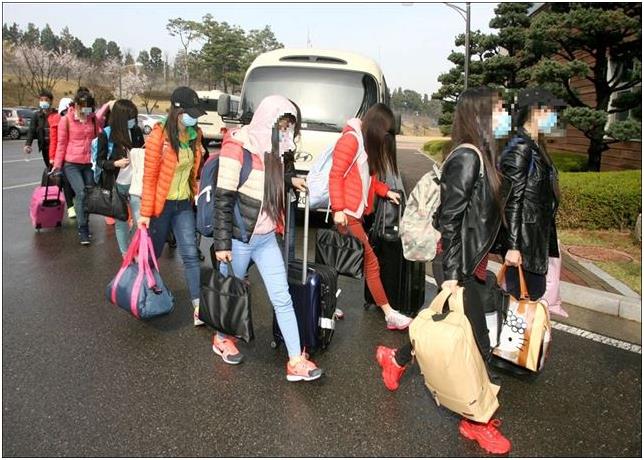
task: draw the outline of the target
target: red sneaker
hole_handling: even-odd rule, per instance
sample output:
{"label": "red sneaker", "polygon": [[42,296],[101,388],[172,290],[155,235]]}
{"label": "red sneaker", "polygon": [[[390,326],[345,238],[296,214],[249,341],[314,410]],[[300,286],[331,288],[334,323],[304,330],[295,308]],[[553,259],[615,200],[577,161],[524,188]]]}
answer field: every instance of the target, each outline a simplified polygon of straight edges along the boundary
{"label": "red sneaker", "polygon": [[383,346],[378,346],[377,349],[376,358],[378,363],[382,369],[382,376],[385,387],[391,391],[394,391],[398,389],[400,380],[406,369],[406,366],[400,366],[395,360],[395,351],[397,350]]}
{"label": "red sneaker", "polygon": [[490,420],[487,424],[474,422],[466,419],[462,419],[459,424],[459,430],[462,435],[468,439],[477,441],[480,446],[489,453],[498,454],[507,454],[511,449],[511,442],[497,429],[501,424],[500,420],[496,419]]}

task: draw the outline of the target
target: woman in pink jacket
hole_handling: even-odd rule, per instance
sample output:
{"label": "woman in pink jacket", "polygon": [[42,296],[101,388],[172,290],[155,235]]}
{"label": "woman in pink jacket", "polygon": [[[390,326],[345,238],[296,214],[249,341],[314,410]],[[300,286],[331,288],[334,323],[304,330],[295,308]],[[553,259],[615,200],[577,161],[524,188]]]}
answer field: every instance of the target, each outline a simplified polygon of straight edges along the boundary
{"label": "woman in pink jacket", "polygon": [[74,99],[74,106],[70,106],[67,115],[61,118],[58,127],[58,133],[57,148],[54,166],[56,170],[62,170],[73,189],[75,194],[74,208],[76,212],[80,243],[85,246],[90,244],[89,220],[84,206],[85,186],[90,185],[95,185],[93,175],[91,160],[91,140],[97,136],[98,128],[94,112],[95,102],[90,92],[83,89],[78,91]]}

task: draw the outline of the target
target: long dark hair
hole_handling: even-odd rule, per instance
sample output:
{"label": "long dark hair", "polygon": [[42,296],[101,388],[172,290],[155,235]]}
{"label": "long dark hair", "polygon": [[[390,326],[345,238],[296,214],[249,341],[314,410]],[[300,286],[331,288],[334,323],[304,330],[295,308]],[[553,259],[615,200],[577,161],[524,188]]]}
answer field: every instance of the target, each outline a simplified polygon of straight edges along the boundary
{"label": "long dark hair", "polygon": [[110,136],[115,145],[116,146],[121,149],[130,149],[132,146],[132,142],[129,134],[128,123],[128,119],[136,119],[138,115],[138,111],[135,105],[132,101],[126,99],[116,100],[112,108],[109,123],[111,130]]}
{"label": "long dark hair", "polygon": [[477,147],[482,154],[486,176],[498,206],[501,207],[501,177],[496,167],[498,154],[498,148],[493,132],[492,112],[501,95],[498,90],[486,87],[468,89],[460,95],[455,108],[452,130],[452,149],[463,143],[470,143]]}
{"label": "long dark hair", "polygon": [[362,132],[366,151],[368,158],[369,171],[371,175],[376,174],[382,178],[385,177],[388,171],[398,174],[395,133],[395,119],[392,110],[384,104],[379,103],[372,106],[362,118]]}
{"label": "long dark hair", "polygon": [[169,111],[164,128],[167,137],[174,151],[175,151],[178,157],[179,154],[180,147],[179,134],[179,126],[178,117],[185,112],[183,110],[182,108],[172,106]]}
{"label": "long dark hair", "polygon": [[295,126],[294,138],[299,135],[301,127],[301,113],[299,107],[291,101],[296,109],[297,116],[286,114],[278,119],[272,129],[271,145],[272,147],[271,151],[264,154],[265,171],[264,188],[264,209],[269,217],[275,222],[281,222],[285,207],[284,196],[285,189],[284,184],[284,173],[283,162],[279,155],[279,120],[286,118]]}

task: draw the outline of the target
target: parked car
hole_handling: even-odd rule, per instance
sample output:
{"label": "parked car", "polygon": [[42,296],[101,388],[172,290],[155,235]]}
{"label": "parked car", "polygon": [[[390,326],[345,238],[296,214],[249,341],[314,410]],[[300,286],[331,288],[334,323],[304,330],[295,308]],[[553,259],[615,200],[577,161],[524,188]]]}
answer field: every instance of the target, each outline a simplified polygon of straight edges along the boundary
{"label": "parked car", "polygon": [[28,108],[23,108],[20,107],[16,108],[2,108],[3,115],[7,120],[7,134],[10,139],[18,139],[23,135],[27,134],[31,120],[35,113],[35,110]]}
{"label": "parked car", "polygon": [[8,132],[8,125],[7,118],[3,110],[2,117],[2,137],[7,136]]}
{"label": "parked car", "polygon": [[146,136],[151,133],[153,126],[166,117],[162,115],[148,114],[138,114],[138,122],[139,126]]}

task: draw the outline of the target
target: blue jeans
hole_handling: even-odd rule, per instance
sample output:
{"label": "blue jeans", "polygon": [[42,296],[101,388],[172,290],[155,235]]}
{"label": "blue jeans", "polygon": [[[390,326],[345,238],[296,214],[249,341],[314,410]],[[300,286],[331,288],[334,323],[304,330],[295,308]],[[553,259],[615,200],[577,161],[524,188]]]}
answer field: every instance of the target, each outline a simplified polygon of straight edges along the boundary
{"label": "blue jeans", "polygon": [[196,243],[196,227],[193,208],[191,200],[166,200],[162,213],[159,217],[150,219],[150,232],[157,259],[161,256],[169,232],[171,228],[177,241],[177,247],[184,263],[184,272],[189,292],[192,300],[199,299],[200,295],[200,263]]}
{"label": "blue jeans", "polygon": [[130,185],[116,184],[116,188],[120,194],[126,197],[129,203],[131,217],[132,217],[132,226],[131,229],[127,221],[115,220],[115,231],[118,244],[122,255],[125,255],[129,246],[132,236],[135,232],[140,215],[141,198],[134,195],[129,195],[129,191]]}
{"label": "blue jeans", "polygon": [[89,233],[89,217],[85,210],[84,202],[85,198],[85,186],[90,185],[95,185],[91,164],[87,164],[65,163],[63,167],[63,171],[66,178],[70,184],[75,194],[74,205],[78,229],[80,234]]}
{"label": "blue jeans", "polygon": [[[268,292],[269,297],[274,309],[276,318],[286,345],[289,357],[291,358],[299,356],[302,352],[300,344],[299,331],[291,297],[289,291],[284,261],[274,232],[263,235],[253,235],[248,244],[234,239],[232,241],[232,266],[236,277],[244,279],[251,259],[255,262]],[[220,273],[227,275],[227,264],[220,264]]]}

